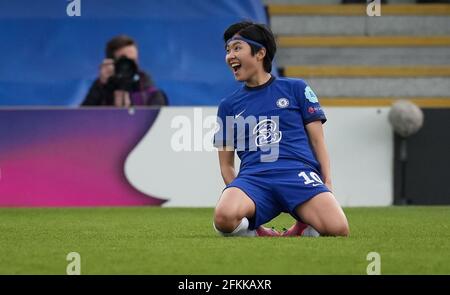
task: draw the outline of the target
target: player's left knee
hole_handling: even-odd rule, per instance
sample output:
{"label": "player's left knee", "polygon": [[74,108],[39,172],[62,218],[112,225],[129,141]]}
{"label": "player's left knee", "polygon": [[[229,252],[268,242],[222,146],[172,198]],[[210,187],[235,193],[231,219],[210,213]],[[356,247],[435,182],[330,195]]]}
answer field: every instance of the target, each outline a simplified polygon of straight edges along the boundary
{"label": "player's left knee", "polygon": [[347,222],[338,222],[329,227],[328,232],[329,235],[336,236],[348,237],[350,233],[349,227]]}

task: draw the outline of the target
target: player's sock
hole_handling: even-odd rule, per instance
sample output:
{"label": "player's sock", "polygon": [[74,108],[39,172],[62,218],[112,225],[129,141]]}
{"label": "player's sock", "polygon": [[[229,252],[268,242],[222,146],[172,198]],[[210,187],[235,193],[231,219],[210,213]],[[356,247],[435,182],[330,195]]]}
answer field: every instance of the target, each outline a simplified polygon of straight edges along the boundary
{"label": "player's sock", "polygon": [[319,237],[320,235],[320,233],[315,230],[312,226],[308,225],[309,226],[305,228],[302,233],[301,236],[308,237]]}
{"label": "player's sock", "polygon": [[230,233],[225,233],[218,230],[213,222],[214,229],[220,234],[227,237],[231,236],[253,237],[257,235],[255,230],[250,230],[248,229],[249,225],[249,221],[245,216],[241,221],[239,225]]}

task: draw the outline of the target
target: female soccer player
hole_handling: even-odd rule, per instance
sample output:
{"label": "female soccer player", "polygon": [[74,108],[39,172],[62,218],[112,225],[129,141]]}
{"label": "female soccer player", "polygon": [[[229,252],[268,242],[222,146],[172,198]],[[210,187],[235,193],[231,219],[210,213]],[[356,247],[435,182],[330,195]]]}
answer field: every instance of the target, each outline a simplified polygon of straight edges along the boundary
{"label": "female soccer player", "polygon": [[[348,222],[340,206],[331,192],[332,188],[329,159],[324,139],[322,124],[327,120],[313,91],[302,79],[276,78],[271,75],[272,63],[276,50],[276,44],[272,32],[264,25],[247,22],[232,24],[225,32],[226,62],[231,69],[236,80],[244,82],[242,87],[221,101],[218,111],[219,128],[214,138],[214,144],[219,150],[219,158],[221,173],[226,186],[215,209],[213,225],[217,232],[225,236],[316,236],[320,235],[335,236],[348,236],[349,232]],[[292,215],[297,221],[292,227],[282,233],[262,226],[282,212],[286,212]],[[241,161],[240,170],[236,177],[234,166],[234,156],[236,151]]]}

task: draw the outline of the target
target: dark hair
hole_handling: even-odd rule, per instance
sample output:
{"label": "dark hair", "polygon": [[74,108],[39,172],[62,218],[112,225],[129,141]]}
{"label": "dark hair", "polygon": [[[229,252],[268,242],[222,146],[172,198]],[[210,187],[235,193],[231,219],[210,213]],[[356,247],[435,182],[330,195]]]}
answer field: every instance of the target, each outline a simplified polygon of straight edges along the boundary
{"label": "dark hair", "polygon": [[[259,43],[263,45],[266,50],[266,54],[263,61],[263,67],[266,72],[270,73],[272,69],[272,61],[275,55],[276,51],[276,44],[274,36],[272,32],[266,25],[262,24],[258,24],[251,22],[247,21],[243,21],[232,25],[225,31],[223,37],[225,42],[226,42],[235,35],[237,34],[243,37]],[[260,48],[257,45],[250,44],[252,56],[258,52]]]}
{"label": "dark hair", "polygon": [[130,37],[126,35],[120,35],[113,38],[109,41],[108,42],[106,46],[105,51],[106,58],[110,58],[113,59],[114,57],[114,53],[118,50],[124,47],[132,45],[136,45],[136,42]]}

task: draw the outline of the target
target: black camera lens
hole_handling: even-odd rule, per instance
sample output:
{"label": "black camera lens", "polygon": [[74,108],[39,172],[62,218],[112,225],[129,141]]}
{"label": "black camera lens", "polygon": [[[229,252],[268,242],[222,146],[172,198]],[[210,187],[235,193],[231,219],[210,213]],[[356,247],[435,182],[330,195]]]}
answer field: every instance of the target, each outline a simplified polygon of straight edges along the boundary
{"label": "black camera lens", "polygon": [[115,60],[114,65],[114,75],[110,79],[109,83],[112,90],[119,90],[132,91],[138,89],[139,76],[138,71],[138,67],[134,60],[128,58],[123,56]]}

